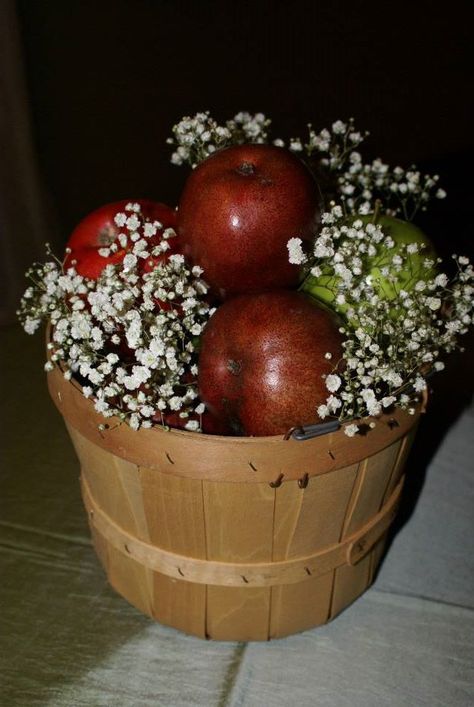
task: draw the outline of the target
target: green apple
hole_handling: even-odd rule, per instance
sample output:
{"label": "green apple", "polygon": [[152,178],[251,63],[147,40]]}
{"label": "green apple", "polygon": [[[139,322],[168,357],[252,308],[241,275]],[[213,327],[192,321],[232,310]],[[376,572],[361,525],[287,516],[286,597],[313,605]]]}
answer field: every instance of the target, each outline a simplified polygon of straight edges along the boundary
{"label": "green apple", "polygon": [[[436,273],[434,264],[428,268],[425,264],[426,259],[436,262],[436,253],[431,241],[420,229],[411,223],[390,216],[370,214],[366,215],[356,215],[346,222],[348,226],[358,219],[364,224],[372,223],[382,227],[383,233],[394,241],[394,247],[384,249],[383,242],[377,245],[377,255],[364,257],[362,278],[371,276],[373,288],[379,297],[390,301],[394,300],[401,289],[410,291],[419,279],[430,280]],[[333,274],[332,269],[323,266],[321,275],[317,277],[310,274],[303,283],[300,289],[313,297],[329,306],[341,314],[346,314],[349,304],[337,304],[336,299],[341,278]],[[392,262],[393,257],[401,254],[407,244],[418,244],[418,252],[403,254],[404,261],[402,269],[397,271]],[[397,275],[396,287],[390,280],[390,274]],[[381,274],[386,267],[389,275]]]}

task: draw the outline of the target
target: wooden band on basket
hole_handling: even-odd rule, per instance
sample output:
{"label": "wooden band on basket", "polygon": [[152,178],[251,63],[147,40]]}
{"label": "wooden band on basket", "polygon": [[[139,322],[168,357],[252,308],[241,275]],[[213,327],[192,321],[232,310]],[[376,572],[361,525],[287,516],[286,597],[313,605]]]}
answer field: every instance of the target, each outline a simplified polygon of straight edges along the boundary
{"label": "wooden band on basket", "polygon": [[309,556],[274,562],[258,563],[231,563],[195,558],[177,554],[152,545],[137,538],[122,529],[106,514],[95,503],[85,478],[81,476],[82,494],[92,528],[115,548],[147,568],[177,579],[196,583],[226,586],[270,586],[298,583],[326,573],[344,564],[355,565],[369,552],[388,529],[396,514],[403,484],[403,477],[384,506],[363,528],[342,542],[331,546]]}

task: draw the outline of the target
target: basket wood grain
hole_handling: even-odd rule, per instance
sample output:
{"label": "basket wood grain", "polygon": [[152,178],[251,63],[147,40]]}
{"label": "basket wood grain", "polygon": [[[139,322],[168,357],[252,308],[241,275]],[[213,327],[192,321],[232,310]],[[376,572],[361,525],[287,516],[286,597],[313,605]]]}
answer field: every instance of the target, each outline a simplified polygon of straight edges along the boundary
{"label": "basket wood grain", "polygon": [[105,431],[98,428],[105,419],[94,411],[92,403],[84,398],[78,384],[65,380],[58,367],[48,375],[50,394],[63,416],[81,464],[81,486],[95,548],[113,587],[137,608],[161,622],[197,636],[221,640],[264,640],[281,637],[328,622],[369,587],[382,554],[387,531],[396,513],[402,487],[404,465],[414,435],[420,412],[413,416],[400,411],[380,418],[366,436],[347,437],[342,430],[303,442],[277,437],[254,438],[227,438],[159,428],[135,431],[111,418]]}

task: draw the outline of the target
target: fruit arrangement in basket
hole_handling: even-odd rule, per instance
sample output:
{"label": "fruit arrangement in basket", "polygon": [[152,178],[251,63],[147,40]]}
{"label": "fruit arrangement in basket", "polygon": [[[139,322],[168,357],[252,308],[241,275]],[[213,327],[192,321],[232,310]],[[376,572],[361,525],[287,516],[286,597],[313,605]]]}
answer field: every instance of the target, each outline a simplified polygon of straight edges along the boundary
{"label": "fruit arrangement in basket", "polygon": [[444,198],[436,177],[424,176],[415,169],[391,168],[380,160],[364,164],[359,148],[365,137],[355,129],[353,121],[336,121],[329,130],[315,132],[310,125],[307,140],[295,138],[285,142],[269,138],[270,122],[265,116],[241,113],[220,126],[205,112],[177,123],[173,130],[173,163],[192,167],[176,209],[158,202],[138,199],[107,204],[85,217],[70,236],[64,256],[33,267],[28,274],[32,282],[21,301],[19,317],[27,333],[33,333],[42,321],[52,322],[47,371],[60,364],[66,379],[75,378],[100,414],[136,429],[162,426],[212,434],[247,436],[283,435],[290,430],[333,420],[351,437],[363,430],[365,417],[373,419],[397,406],[413,412],[432,372],[443,369],[442,355],[455,349],[473,321],[474,270],[466,256],[454,256],[454,275],[446,275],[429,239],[411,222],[432,198]]}

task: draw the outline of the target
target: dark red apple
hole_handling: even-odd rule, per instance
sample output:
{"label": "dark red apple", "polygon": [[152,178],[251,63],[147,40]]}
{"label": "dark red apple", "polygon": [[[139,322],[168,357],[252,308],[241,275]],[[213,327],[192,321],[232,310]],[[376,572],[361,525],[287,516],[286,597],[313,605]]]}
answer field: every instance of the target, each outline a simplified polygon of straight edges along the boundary
{"label": "dark red apple", "polygon": [[[76,260],[75,268],[80,275],[93,279],[97,279],[107,265],[120,263],[128,250],[120,247],[116,252],[106,257],[100,255],[99,250],[110,246],[123,230],[117,226],[114,219],[118,212],[125,212],[125,207],[132,200],[124,200],[105,205],[92,212],[82,220],[74,230],[68,241],[67,246],[71,249],[71,253],[66,256],[65,267],[71,265],[73,260]],[[149,221],[159,221],[164,228],[176,226],[176,211],[165,204],[148,200],[141,199],[133,201],[140,204],[142,217]],[[145,262],[143,268],[151,268]]]}
{"label": "dark red apple", "polygon": [[[292,291],[275,291],[253,295],[243,295],[230,300],[217,309],[207,324],[202,337],[198,379],[200,396],[212,415],[227,422],[236,434],[254,436],[284,434],[292,427],[318,422],[317,407],[325,402],[329,394],[323,376],[330,373],[342,355],[342,337],[339,331],[339,321],[333,313],[321,307],[305,294]],[[332,355],[331,361],[325,357],[326,352]]]}
{"label": "dark red apple", "polygon": [[183,245],[183,252],[191,261],[204,269],[204,277],[215,293],[222,299],[241,294],[295,286],[299,283],[300,267],[289,263],[287,243],[290,238],[298,237],[305,241],[311,240],[319,221],[319,199],[317,186],[311,173],[297,157],[283,148],[268,145],[246,144],[219,150],[198,165],[186,182],[178,208],[178,233]]}
{"label": "dark red apple", "polygon": [[202,432],[206,434],[227,436],[232,434],[232,431],[225,421],[215,417],[206,410],[201,416],[195,413],[186,418],[180,417],[178,412],[167,412],[162,416],[158,411],[152,418],[153,422],[157,425],[163,424],[176,429],[186,429],[186,424],[191,420],[196,422],[202,425]]}

